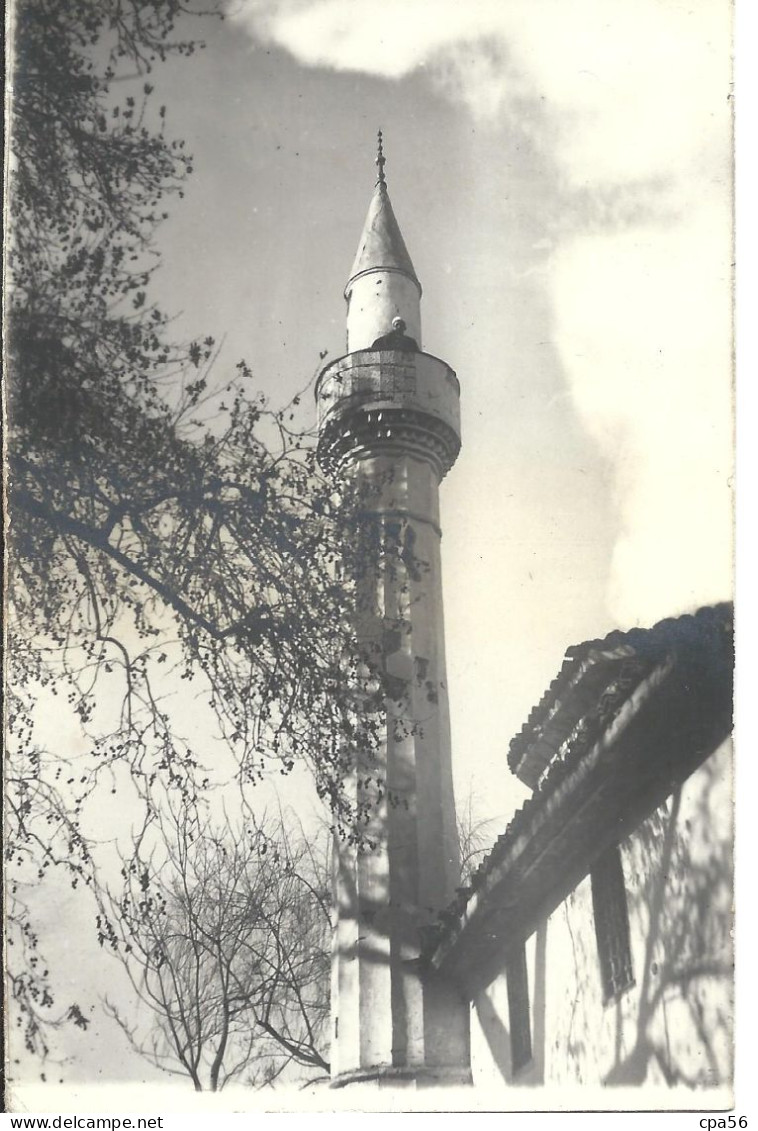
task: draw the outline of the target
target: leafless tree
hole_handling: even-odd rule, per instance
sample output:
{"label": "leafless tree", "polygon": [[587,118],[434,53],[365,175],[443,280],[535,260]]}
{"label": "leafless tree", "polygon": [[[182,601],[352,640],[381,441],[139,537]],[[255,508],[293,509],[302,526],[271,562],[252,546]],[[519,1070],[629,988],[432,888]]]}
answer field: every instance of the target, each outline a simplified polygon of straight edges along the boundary
{"label": "leafless tree", "polygon": [[479,866],[492,847],[496,830],[502,828],[502,823],[498,818],[482,819],[476,816],[474,799],[470,793],[464,804],[457,808],[456,820],[460,860],[461,885],[468,885]]}
{"label": "leafless tree", "polygon": [[104,940],[123,964],[139,1001],[148,1011],[130,1020],[123,1006],[108,1001],[107,1008],[137,1052],[165,1071],[189,1076],[196,1090],[219,1090],[231,1080],[256,1084],[270,1083],[292,1063],[321,1076],[329,1071],[324,1049],[329,1000],[330,899],[327,852],[318,850],[300,831],[294,836],[282,818],[219,828],[184,808],[142,829],[129,856],[123,859],[121,891],[110,894],[109,913],[101,919]]}

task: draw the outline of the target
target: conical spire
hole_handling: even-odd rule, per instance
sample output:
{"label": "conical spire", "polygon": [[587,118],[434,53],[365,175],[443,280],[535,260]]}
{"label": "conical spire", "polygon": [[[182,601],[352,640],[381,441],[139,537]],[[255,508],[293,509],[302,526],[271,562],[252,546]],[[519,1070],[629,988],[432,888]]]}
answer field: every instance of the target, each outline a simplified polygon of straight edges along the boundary
{"label": "conical spire", "polygon": [[420,300],[421,288],[390,202],[384,171],[385,162],[382,134],[379,130],[376,163],[378,175],[354,262],[345,290],[348,307],[347,326],[348,351],[372,348],[373,343],[393,330],[394,320],[398,319],[405,323],[409,337],[421,348]]}
{"label": "conical spire", "polygon": [[408,275],[421,288],[391,205],[384,173],[385,161],[382,134],[379,130],[376,164],[378,169],[378,176],[346,290],[357,277],[365,272],[384,269],[398,271]]}

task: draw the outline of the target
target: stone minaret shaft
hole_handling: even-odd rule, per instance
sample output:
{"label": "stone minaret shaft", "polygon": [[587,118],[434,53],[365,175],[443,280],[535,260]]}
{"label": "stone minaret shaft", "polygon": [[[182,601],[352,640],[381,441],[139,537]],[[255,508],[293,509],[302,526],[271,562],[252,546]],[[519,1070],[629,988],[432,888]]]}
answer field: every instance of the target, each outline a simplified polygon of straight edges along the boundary
{"label": "stone minaret shaft", "polygon": [[[452,899],[459,876],[445,663],[440,553],[439,482],[455,461],[460,445],[459,384],[447,364],[421,351],[420,286],[394,215],[386,187],[380,134],[377,182],[346,291],[348,353],[322,370],[317,387],[321,462],[354,481],[372,532],[367,552],[374,555],[357,585],[356,623],[366,645],[380,648],[388,686],[381,747],[370,768],[383,784],[366,830],[372,849],[339,849],[336,866],[336,916],[332,992],[332,1070],[334,1082],[466,1082],[469,1077],[468,1007],[454,988],[425,971],[419,960],[421,932]],[[364,766],[357,766],[354,787],[357,791]]]}

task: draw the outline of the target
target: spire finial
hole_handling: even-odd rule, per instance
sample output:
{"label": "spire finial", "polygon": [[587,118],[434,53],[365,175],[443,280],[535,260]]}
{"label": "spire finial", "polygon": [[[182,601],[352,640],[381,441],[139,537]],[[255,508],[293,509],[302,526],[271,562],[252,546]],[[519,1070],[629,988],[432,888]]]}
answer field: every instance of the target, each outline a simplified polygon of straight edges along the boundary
{"label": "spire finial", "polygon": [[377,185],[386,185],[384,173],[384,167],[386,160],[383,151],[383,135],[380,128],[377,135],[377,155],[375,163],[378,169]]}

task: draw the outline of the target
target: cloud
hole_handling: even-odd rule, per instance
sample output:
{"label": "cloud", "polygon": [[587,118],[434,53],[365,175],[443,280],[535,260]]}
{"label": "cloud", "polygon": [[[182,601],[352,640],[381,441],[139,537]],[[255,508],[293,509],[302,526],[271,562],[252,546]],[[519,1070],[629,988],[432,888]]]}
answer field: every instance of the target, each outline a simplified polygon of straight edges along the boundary
{"label": "cloud", "polygon": [[651,620],[729,595],[731,585],[732,427],[729,208],[692,203],[684,221],[662,227],[641,225],[617,234],[582,238],[563,247],[555,256],[552,286],[561,351],[576,408],[601,449],[614,461],[622,534],[615,546],[610,601],[620,621]]}
{"label": "cloud", "polygon": [[516,124],[554,175],[553,198],[564,202],[565,224],[545,228],[555,247],[546,276],[556,320],[555,342],[574,403],[586,427],[614,465],[617,502],[624,529],[615,551],[609,599],[618,620],[647,619],[728,594],[730,589],[731,343],[730,310],[730,18],[723,0],[574,0],[383,0],[234,0],[234,17],[254,39],[283,47],[305,66],[360,72],[394,81],[421,72],[441,95],[473,116],[482,128]]}
{"label": "cloud", "polygon": [[364,73],[394,79],[404,76],[443,49],[467,41],[483,40],[500,30],[502,21],[498,15],[498,5],[493,3],[476,4],[474,15],[470,6],[463,7],[447,0],[436,0],[432,8],[427,0],[385,0],[381,5],[361,0],[229,0],[229,15],[248,30],[254,38],[273,43],[287,50],[303,64]]}
{"label": "cloud", "polygon": [[723,151],[723,116],[729,81],[729,23],[721,0],[702,0],[691,6],[672,0],[590,0],[473,0],[385,0],[381,5],[369,0],[229,0],[229,15],[255,39],[282,47],[305,65],[399,79],[422,67],[439,90],[464,104],[483,122],[523,109],[523,100],[530,96],[543,102],[546,133],[568,175],[581,183],[641,178],[683,166],[712,146]]}

